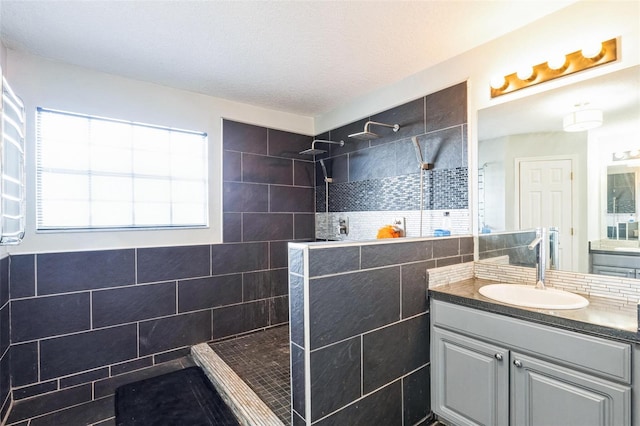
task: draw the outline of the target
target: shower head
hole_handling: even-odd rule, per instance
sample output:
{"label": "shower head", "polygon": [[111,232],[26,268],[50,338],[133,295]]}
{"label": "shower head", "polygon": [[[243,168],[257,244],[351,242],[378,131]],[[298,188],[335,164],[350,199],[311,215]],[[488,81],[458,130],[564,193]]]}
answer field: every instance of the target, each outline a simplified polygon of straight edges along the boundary
{"label": "shower head", "polygon": [[421,149],[418,141],[416,136],[414,136],[410,139],[412,139],[418,162],[421,170],[429,170],[432,168],[432,164],[425,162],[424,162]]}
{"label": "shower head", "polygon": [[379,135],[375,133],[370,131],[369,128],[371,125],[375,125],[385,127],[392,128],[395,133],[401,128],[398,124],[391,125],[383,123],[372,121],[366,121],[363,132],[358,132],[350,135],[347,137],[355,139],[364,140],[376,139],[380,137]]}
{"label": "shower head", "polygon": [[317,155],[322,154],[328,152],[325,150],[313,148],[311,148],[300,152],[299,153],[299,154],[304,155]]}
{"label": "shower head", "polygon": [[303,151],[299,152],[300,155],[317,155],[328,152],[325,150],[315,148],[315,144],[318,143],[333,144],[335,145],[344,146],[344,141],[342,140],[338,142],[334,141],[318,139],[314,139],[311,148]]}

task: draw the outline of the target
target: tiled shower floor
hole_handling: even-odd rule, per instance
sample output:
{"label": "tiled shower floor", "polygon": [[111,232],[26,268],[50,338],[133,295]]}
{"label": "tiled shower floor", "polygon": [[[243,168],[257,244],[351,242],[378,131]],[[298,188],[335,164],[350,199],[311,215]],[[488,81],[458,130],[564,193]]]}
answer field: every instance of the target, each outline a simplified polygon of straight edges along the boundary
{"label": "tiled shower floor", "polygon": [[223,361],[239,375],[244,381],[286,425],[290,425],[290,401],[291,397],[289,373],[290,367],[289,332],[288,325],[277,327],[224,341],[209,344]]}

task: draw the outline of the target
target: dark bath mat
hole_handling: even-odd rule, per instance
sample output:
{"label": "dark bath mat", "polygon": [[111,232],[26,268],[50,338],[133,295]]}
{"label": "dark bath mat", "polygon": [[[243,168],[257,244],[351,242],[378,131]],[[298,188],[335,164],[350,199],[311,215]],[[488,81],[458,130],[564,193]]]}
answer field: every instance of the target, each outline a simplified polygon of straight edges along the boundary
{"label": "dark bath mat", "polygon": [[240,425],[231,411],[199,367],[191,367],[184,369],[125,385],[116,389],[115,400],[116,426],[165,426],[183,425],[188,426],[195,425],[236,426]]}

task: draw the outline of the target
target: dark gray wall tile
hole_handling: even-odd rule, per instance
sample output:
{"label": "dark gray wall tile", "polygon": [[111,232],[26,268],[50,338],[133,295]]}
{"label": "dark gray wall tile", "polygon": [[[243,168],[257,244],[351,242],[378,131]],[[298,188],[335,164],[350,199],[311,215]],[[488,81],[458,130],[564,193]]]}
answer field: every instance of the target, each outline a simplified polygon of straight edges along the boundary
{"label": "dark gray wall tile", "polygon": [[139,324],[140,342],[140,355],[143,356],[172,349],[204,342],[211,340],[211,311],[207,311],[197,312],[142,322]]}
{"label": "dark gray wall tile", "polygon": [[223,181],[242,181],[241,170],[241,153],[239,152],[223,150]]}
{"label": "dark gray wall tile", "polygon": [[426,417],[431,413],[430,396],[430,366],[425,366],[403,379],[404,419],[406,425],[413,425]]}
{"label": "dark gray wall tile", "polygon": [[93,327],[97,328],[120,324],[169,315],[176,313],[176,287],[175,282],[169,282],[150,285],[141,285],[93,292],[92,297]]}
{"label": "dark gray wall tile", "polygon": [[223,120],[223,149],[260,154],[267,154],[267,129],[263,127],[227,120]]}
{"label": "dark gray wall tile", "polygon": [[264,212],[268,211],[268,194],[269,190],[268,185],[263,184],[232,182],[225,182],[223,185],[223,212]]}
{"label": "dark gray wall tile", "polygon": [[9,347],[12,341],[10,332],[11,332],[9,324],[10,324],[10,306],[7,302],[0,310],[0,354],[4,354]]}
{"label": "dark gray wall tile", "polygon": [[247,242],[256,241],[287,240],[293,239],[293,214],[281,213],[245,213],[243,216],[243,241]]}
{"label": "dark gray wall tile", "polygon": [[141,358],[126,362],[117,364],[110,367],[111,371],[111,376],[114,376],[126,373],[132,371],[148,367],[153,365],[153,360],[152,356],[146,356],[148,357]]}
{"label": "dark gray wall tile", "polygon": [[[306,423],[303,417],[295,411],[293,411],[292,414],[292,426],[306,426]],[[24,426],[22,425],[16,425],[19,426]]]}
{"label": "dark gray wall tile", "polygon": [[205,309],[242,302],[242,274],[234,274],[181,281],[178,284],[178,304],[179,312],[184,312]]}
{"label": "dark gray wall tile", "polygon": [[400,267],[390,267],[388,268],[358,272],[320,278],[310,280],[309,287],[309,305],[310,334],[311,350],[382,326],[398,320],[400,316]]}
{"label": "dark gray wall tile", "polygon": [[[45,415],[31,420],[29,426],[69,425],[83,425],[108,426],[107,423],[100,421],[109,418],[113,416],[114,408],[114,397],[110,396],[105,398],[98,399],[87,403],[63,410]],[[115,419],[112,424],[115,426]]]}
{"label": "dark gray wall tile", "polygon": [[432,94],[428,95],[426,99],[426,120],[427,132],[462,124],[467,122],[467,118],[466,114],[467,108],[467,97],[466,82],[463,82]]}
{"label": "dark gray wall tile", "polygon": [[[343,183],[349,181],[349,156],[346,154],[324,160],[327,171],[328,177],[332,178],[332,182],[329,184],[330,188],[332,183]],[[316,165],[316,186],[325,186],[324,175],[319,161]]]}
{"label": "dark gray wall tile", "polygon": [[362,269],[411,262],[430,259],[432,258],[432,243],[429,241],[420,241],[416,242],[393,242],[384,244],[368,245],[361,246],[361,255]]}
{"label": "dark gray wall tile", "polygon": [[133,284],[135,279],[135,250],[130,249],[114,250],[39,254],[37,254],[37,286],[39,295],[121,286]]}
{"label": "dark gray wall tile", "polygon": [[310,277],[339,273],[358,270],[360,267],[360,247],[336,247],[334,248],[323,248],[309,250],[309,273]]}
{"label": "dark gray wall tile", "polygon": [[311,400],[311,420],[315,421],[361,397],[361,350],[360,337],[358,337],[329,346],[310,353]]}
{"label": "dark gray wall tile", "polygon": [[291,382],[292,404],[292,408],[303,416],[305,415],[305,371],[304,350],[294,344],[290,344],[291,362]]}
{"label": "dark gray wall tile", "polygon": [[153,377],[179,370],[184,368],[183,364],[178,360],[156,365],[150,368],[146,368],[119,375],[114,377],[107,378],[97,381],[94,385],[94,398],[102,398],[114,394],[116,389],[121,386],[130,383],[147,379]]}
{"label": "dark gray wall tile", "polygon": [[452,256],[454,257],[440,258],[436,259],[436,267],[440,267],[453,265],[457,264],[462,263],[462,257],[460,256]]}
{"label": "dark gray wall tile", "polygon": [[213,314],[213,338],[217,339],[228,336],[233,335],[260,328],[267,327],[269,320],[268,304],[266,300],[261,300],[254,302],[246,303],[239,305],[232,306],[214,309]]}
{"label": "dark gray wall tile", "polygon": [[505,238],[501,235],[480,235],[478,238],[479,252],[483,252],[493,250],[501,249],[505,248]]}
{"label": "dark gray wall tile", "polygon": [[473,237],[462,237],[459,239],[460,243],[460,254],[463,255],[467,255],[471,254],[471,256],[474,252],[474,241]]}
{"label": "dark gray wall tile", "polygon": [[35,255],[30,254],[28,255],[12,255],[10,258],[10,292],[11,298],[18,298],[35,296]]}
{"label": "dark gray wall tile", "polygon": [[269,192],[270,202],[270,212],[314,212],[314,190],[311,188],[272,185]]}
{"label": "dark gray wall tile", "polygon": [[424,161],[434,164],[434,169],[448,169],[467,166],[467,161],[465,157],[463,160],[463,146],[461,126],[459,126],[430,133],[419,137],[422,146],[424,146],[423,156]]}
{"label": "dark gray wall tile", "polygon": [[37,342],[33,342],[29,343],[12,345],[10,353],[11,353],[11,373],[13,386],[22,386],[33,383],[38,382],[38,353]]}
{"label": "dark gray wall tile", "polygon": [[304,348],[304,283],[302,277],[290,274],[289,277],[289,301],[290,323],[290,335],[291,341]]}
{"label": "dark gray wall tile", "polygon": [[322,426],[366,425],[402,426],[402,392],[400,380],[385,387],[355,403],[320,421],[315,425]]}
{"label": "dark gray wall tile", "polygon": [[309,159],[310,156],[299,154],[302,151],[310,148],[312,143],[313,138],[310,136],[273,129],[268,129],[268,151],[269,155],[280,157],[304,159]]}
{"label": "dark gray wall tile", "polygon": [[32,397],[57,390],[58,390],[58,385],[57,380],[50,381],[24,387],[18,389],[14,389],[12,393],[14,400],[19,400]]}
{"label": "dark gray wall tile", "polygon": [[63,295],[11,301],[11,324],[12,342],[19,342],[86,330],[90,329],[90,297],[88,292]]}
{"label": "dark gray wall tile", "polygon": [[179,359],[182,359],[190,355],[192,349],[188,346],[186,347],[177,349],[159,354],[153,354],[154,364],[159,364]]}
{"label": "dark gray wall tile", "polygon": [[459,255],[459,238],[444,238],[446,239],[433,240],[433,257],[437,259],[437,258],[448,257],[452,256]]}
{"label": "dark gray wall tile", "polygon": [[425,314],[364,335],[363,340],[363,392],[368,393],[424,365],[429,362],[429,314]]}
{"label": "dark gray wall tile", "polygon": [[294,161],[294,185],[296,186],[311,187],[315,186],[315,170],[314,163],[310,161]]}
{"label": "dark gray wall tile", "polygon": [[48,394],[36,397],[20,404],[16,404],[11,411],[6,423],[9,424],[29,418],[34,417],[70,406],[90,401],[92,397],[90,384],[79,386]]}
{"label": "dark gray wall tile", "polygon": [[8,256],[0,260],[0,306],[6,304],[9,300],[10,296],[9,292],[10,290],[9,275],[9,264],[10,260],[9,256]]}
{"label": "dark gray wall tile", "polygon": [[41,380],[44,380],[87,370],[131,359],[137,357],[137,324],[130,324],[43,340],[40,343],[40,368]]}
{"label": "dark gray wall tile", "polygon": [[[414,144],[411,139],[405,139],[395,143],[395,171],[394,175],[398,176],[420,172],[420,165]],[[423,156],[423,161],[427,161]]]}
{"label": "dark gray wall tile", "polygon": [[273,241],[269,243],[269,268],[273,269],[280,268],[286,268],[288,265],[288,241]]}
{"label": "dark gray wall tile", "polygon": [[241,242],[242,238],[242,213],[223,213],[223,242]]}
{"label": "dark gray wall tile", "polygon": [[283,295],[287,294],[288,282],[288,270],[285,268],[282,269],[245,273],[243,275],[242,287],[243,301],[249,301]]}
{"label": "dark gray wall tile", "polygon": [[109,367],[105,367],[84,373],[78,374],[60,379],[60,389],[78,385],[109,377]]}
{"label": "dark gray wall tile", "polygon": [[426,295],[427,293],[427,269],[433,264],[433,260],[401,266],[402,288],[402,317],[407,318],[427,311],[428,307]]}
{"label": "dark gray wall tile", "polygon": [[166,281],[176,279],[198,277],[206,276],[210,274],[210,245],[200,245],[198,246],[164,247],[148,248],[137,249],[137,271],[138,283],[161,281]]}
{"label": "dark gray wall tile", "polygon": [[425,97],[414,100],[380,113],[373,115],[370,120],[392,125],[399,124],[400,128],[397,132],[393,132],[393,129],[379,126],[371,125],[371,129],[381,137],[371,141],[371,145],[377,145],[394,141],[424,133],[425,133]]}
{"label": "dark gray wall tile", "polygon": [[265,183],[270,184],[293,185],[293,161],[289,159],[243,153],[242,156],[242,178],[243,182]]}
{"label": "dark gray wall tile", "polygon": [[212,268],[213,274],[224,274],[251,271],[267,269],[269,257],[269,244],[265,242],[260,242],[256,243],[215,244],[211,246],[212,253]]}
{"label": "dark gray wall tile", "polygon": [[396,168],[395,149],[395,144],[385,144],[379,146],[354,152],[349,155],[349,182],[394,176]]}
{"label": "dark gray wall tile", "polygon": [[289,321],[288,300],[288,296],[280,296],[269,299],[269,325],[274,325],[286,323]]}
{"label": "dark gray wall tile", "polygon": [[308,214],[300,213],[295,213],[294,216],[294,238],[297,240],[309,239],[310,240],[315,238],[315,213]]}
{"label": "dark gray wall tile", "polygon": [[[7,398],[10,392],[12,384],[11,381],[11,358],[8,352],[4,354],[4,356],[0,357],[0,395],[3,399],[11,402],[11,398]],[[5,415],[9,408],[7,405],[2,407],[3,416]]]}

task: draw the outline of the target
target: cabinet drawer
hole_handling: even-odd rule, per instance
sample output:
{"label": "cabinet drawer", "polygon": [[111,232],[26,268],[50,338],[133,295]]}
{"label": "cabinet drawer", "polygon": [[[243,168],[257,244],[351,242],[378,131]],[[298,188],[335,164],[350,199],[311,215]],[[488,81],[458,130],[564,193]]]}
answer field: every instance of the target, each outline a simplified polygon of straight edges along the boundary
{"label": "cabinet drawer", "polygon": [[607,266],[612,267],[617,267],[635,269],[640,268],[640,256],[626,255],[593,253],[591,256],[591,261],[593,265]]}
{"label": "cabinet drawer", "polygon": [[631,383],[631,348],[629,344],[622,343],[516,319],[444,302],[432,299],[431,319],[434,325],[473,337],[483,339],[515,349],[521,350],[588,373],[620,382]]}

